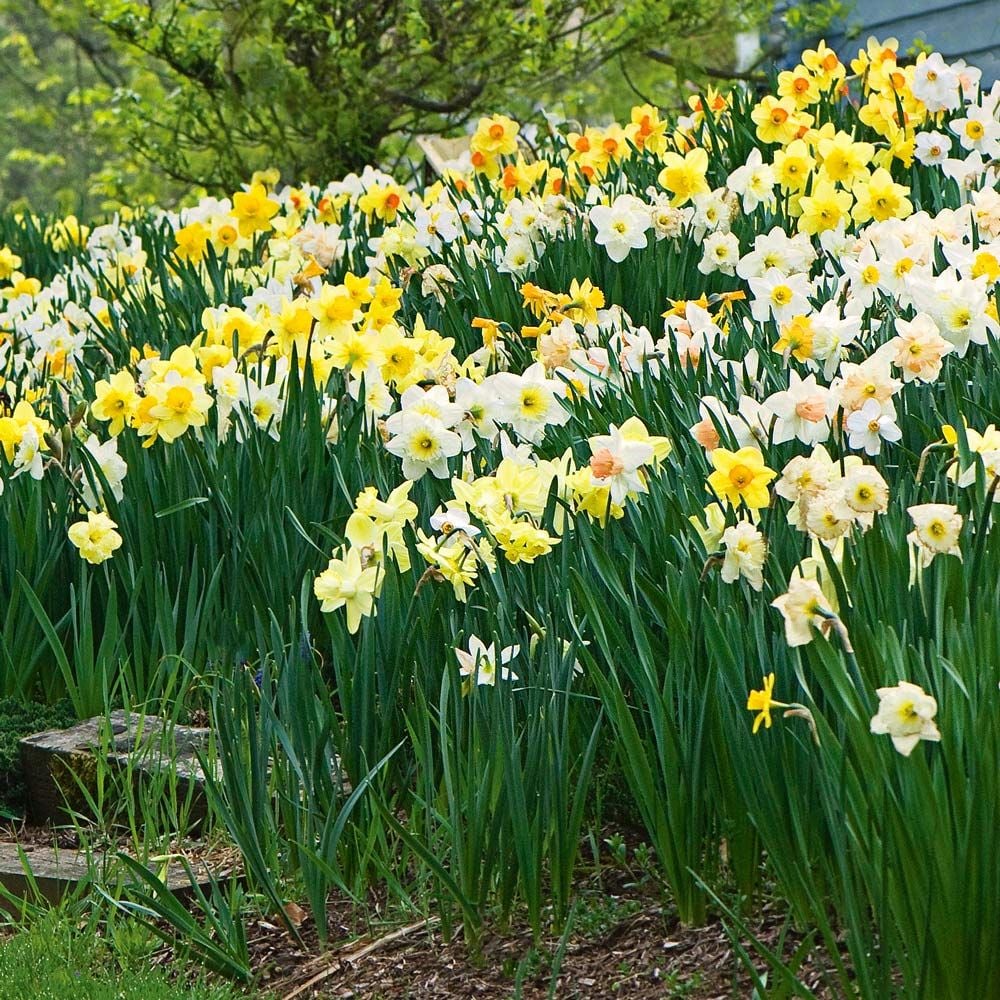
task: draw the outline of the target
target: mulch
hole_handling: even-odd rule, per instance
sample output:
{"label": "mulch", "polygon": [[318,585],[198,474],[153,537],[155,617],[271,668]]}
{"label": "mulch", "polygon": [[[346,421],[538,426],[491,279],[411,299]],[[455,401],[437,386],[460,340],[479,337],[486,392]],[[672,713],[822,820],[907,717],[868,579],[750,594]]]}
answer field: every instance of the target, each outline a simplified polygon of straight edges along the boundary
{"label": "mulch", "polygon": [[[300,929],[308,945],[303,950],[291,946],[291,938],[278,928],[250,935],[262,993],[280,1000],[459,1000],[521,997],[525,1000],[604,998],[689,998],[693,1000],[747,1000],[754,988],[719,918],[710,919],[704,927],[683,927],[653,882],[637,885],[622,878],[619,885],[582,881],[578,895],[583,913],[598,913],[597,925],[585,916],[577,918],[565,943],[553,934],[535,946],[527,929],[487,930],[475,957],[460,936],[446,942],[435,918],[368,933],[359,932],[351,907],[336,903],[330,907],[331,937],[341,932],[344,941],[320,953],[308,918]],[[791,955],[802,942],[802,936],[788,929],[784,913],[774,904],[763,904],[755,914],[751,933],[771,950]],[[812,953],[798,971],[799,978],[822,1000],[836,996],[825,984],[822,955]],[[288,947],[283,950],[277,943],[283,937]]]}
{"label": "mulch", "polygon": [[[685,997],[694,1000],[744,1000],[752,994],[752,984],[742,967],[720,922],[714,919],[702,928],[682,928],[658,905],[650,905],[628,916],[599,937],[569,941],[556,974],[550,965],[560,943],[549,939],[540,949],[547,958],[538,970],[518,978],[516,969],[531,949],[530,936],[490,934],[483,943],[480,955],[473,961],[463,941],[444,942],[438,929],[420,922],[403,928],[403,933],[385,940],[356,941],[318,956],[292,951],[281,956],[273,955],[261,981],[261,990],[270,990],[278,1000],[343,1000],[420,998],[424,1000],[461,1000],[519,997],[529,1000],[548,998],[654,998]],[[798,973],[819,997],[834,995],[825,991],[820,970]],[[773,946],[780,932],[780,920],[754,928],[757,936]]]}

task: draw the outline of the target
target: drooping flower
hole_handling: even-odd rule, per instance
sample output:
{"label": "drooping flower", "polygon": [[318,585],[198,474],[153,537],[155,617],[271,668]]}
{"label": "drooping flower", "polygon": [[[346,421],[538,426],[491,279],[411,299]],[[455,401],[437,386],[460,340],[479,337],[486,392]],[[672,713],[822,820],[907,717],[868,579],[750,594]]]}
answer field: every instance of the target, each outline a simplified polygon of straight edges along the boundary
{"label": "drooping flower", "polygon": [[375,565],[363,566],[360,550],[351,547],[343,558],[331,558],[327,567],[314,581],[314,594],[321,603],[321,610],[326,614],[342,607],[346,608],[348,631],[353,634],[357,632],[362,617],[371,616],[374,612],[374,598],[379,586],[379,567]]}
{"label": "drooping flower", "polygon": [[772,601],[772,606],[778,609],[784,618],[786,641],[792,647],[808,644],[814,637],[813,626],[818,627],[830,613],[827,600],[819,585],[815,580],[807,578],[796,578],[790,582],[788,592]]}
{"label": "drooping flower", "polygon": [[[90,434],[83,446],[105,480],[116,500],[120,500],[124,497],[122,483],[128,469],[126,462],[118,455],[117,439],[113,437],[104,443],[100,443],[95,434]],[[89,507],[96,508],[103,493],[103,485],[99,477],[95,475],[88,469],[83,478],[81,486],[85,501]]]}
{"label": "drooping flower", "polygon": [[710,555],[718,550],[723,535],[726,529],[726,516],[722,507],[718,504],[713,502],[704,507],[702,519],[695,515],[691,515],[688,519],[694,528],[707,553]]}

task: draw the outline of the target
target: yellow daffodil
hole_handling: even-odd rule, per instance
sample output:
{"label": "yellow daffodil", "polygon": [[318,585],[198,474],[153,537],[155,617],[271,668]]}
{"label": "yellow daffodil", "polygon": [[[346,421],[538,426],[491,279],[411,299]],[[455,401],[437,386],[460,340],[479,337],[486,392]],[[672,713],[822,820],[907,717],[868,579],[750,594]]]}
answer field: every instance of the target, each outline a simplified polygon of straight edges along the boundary
{"label": "yellow daffodil", "polygon": [[709,475],[708,486],[721,499],[726,499],[733,507],[743,503],[748,509],[753,510],[768,506],[770,498],[767,486],[778,474],[766,466],[759,448],[744,447],[735,452],[722,448],[715,449],[710,456],[715,471]]}
{"label": "yellow daffodil", "polygon": [[122,544],[122,539],[116,530],[117,524],[102,511],[88,511],[84,521],[79,521],[70,526],[68,533],[69,540],[79,551],[82,558],[92,564],[99,564],[107,560]]}

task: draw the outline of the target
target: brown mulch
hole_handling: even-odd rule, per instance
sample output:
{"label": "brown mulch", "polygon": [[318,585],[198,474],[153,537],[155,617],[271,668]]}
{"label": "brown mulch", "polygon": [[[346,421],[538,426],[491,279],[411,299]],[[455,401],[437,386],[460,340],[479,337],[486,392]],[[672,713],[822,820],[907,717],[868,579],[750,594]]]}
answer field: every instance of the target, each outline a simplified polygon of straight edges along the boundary
{"label": "brown mulch", "polygon": [[[593,889],[585,905],[607,910],[598,927],[586,927],[570,935],[561,959],[557,958],[561,943],[557,936],[545,939],[533,950],[530,931],[485,932],[479,955],[473,958],[461,937],[446,943],[436,920],[422,921],[357,937],[350,934],[350,911],[330,911],[350,940],[319,954],[308,920],[301,928],[309,947],[299,951],[283,931],[254,935],[250,940],[260,977],[259,995],[282,1000],[460,1000],[496,1000],[521,996],[524,1000],[604,998],[689,998],[693,1000],[747,1000],[753,988],[718,918],[699,928],[683,928],[652,887],[631,887],[628,895],[600,897]],[[770,948],[777,950],[785,919],[774,907],[764,906],[754,921],[753,934]],[[820,955],[812,955],[797,974],[819,999],[836,996],[825,987]],[[784,942],[785,953],[790,955],[803,938],[787,932]]]}
{"label": "brown mulch", "polygon": [[73,828],[61,828],[55,829],[49,826],[39,826],[20,820],[12,820],[2,819],[0,823],[0,843],[12,843],[24,846],[37,846],[58,847],[64,849],[74,849],[79,847],[79,840]]}

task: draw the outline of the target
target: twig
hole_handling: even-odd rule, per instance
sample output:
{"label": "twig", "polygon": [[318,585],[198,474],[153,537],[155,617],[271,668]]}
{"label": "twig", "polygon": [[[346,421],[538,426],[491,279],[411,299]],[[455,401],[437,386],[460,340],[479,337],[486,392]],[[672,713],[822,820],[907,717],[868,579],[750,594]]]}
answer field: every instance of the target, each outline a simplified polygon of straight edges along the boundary
{"label": "twig", "polygon": [[346,955],[334,954],[332,964],[318,973],[286,995],[282,1000],[292,1000],[303,995],[314,986],[334,975],[343,967],[344,963],[353,964],[375,951],[395,941],[421,930],[436,925],[439,918],[433,917],[398,929],[373,941]]}

